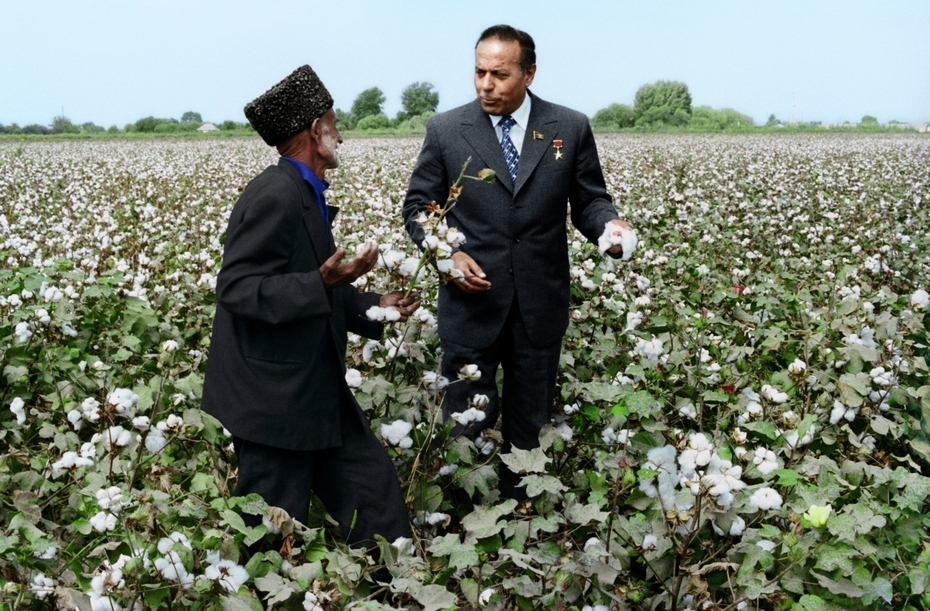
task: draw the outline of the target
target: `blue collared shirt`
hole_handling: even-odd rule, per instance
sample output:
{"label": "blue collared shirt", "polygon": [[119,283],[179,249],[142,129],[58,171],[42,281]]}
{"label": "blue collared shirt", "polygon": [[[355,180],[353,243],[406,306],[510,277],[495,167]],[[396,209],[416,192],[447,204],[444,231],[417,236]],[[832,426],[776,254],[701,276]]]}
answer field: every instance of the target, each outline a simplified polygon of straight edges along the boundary
{"label": "blue collared shirt", "polygon": [[316,200],[326,227],[329,228],[329,215],[324,192],[330,186],[327,181],[319,179],[311,169],[300,161],[289,157],[281,157],[291,163],[300,173],[302,177],[310,186]]}

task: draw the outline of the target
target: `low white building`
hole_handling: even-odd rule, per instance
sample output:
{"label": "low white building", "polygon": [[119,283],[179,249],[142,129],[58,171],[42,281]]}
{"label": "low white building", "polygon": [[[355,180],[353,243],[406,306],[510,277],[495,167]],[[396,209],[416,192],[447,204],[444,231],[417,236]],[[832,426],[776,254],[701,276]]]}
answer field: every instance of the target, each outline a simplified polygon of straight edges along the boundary
{"label": "low white building", "polygon": [[204,122],[196,131],[203,133],[220,131],[218,127],[214,124],[210,122]]}

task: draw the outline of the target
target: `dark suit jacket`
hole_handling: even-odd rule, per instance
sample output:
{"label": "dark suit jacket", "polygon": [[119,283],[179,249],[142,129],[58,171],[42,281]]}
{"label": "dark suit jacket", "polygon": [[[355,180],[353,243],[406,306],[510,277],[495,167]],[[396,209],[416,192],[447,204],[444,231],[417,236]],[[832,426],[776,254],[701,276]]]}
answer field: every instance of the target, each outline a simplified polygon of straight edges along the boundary
{"label": "dark suit jacket", "polygon": [[350,285],[326,291],[318,268],[335,250],[310,186],[290,163],[281,159],[279,166],[270,166],[250,182],[233,209],[227,228],[223,264],[217,279],[217,305],[202,401],[203,409],[218,418],[233,435],[265,445],[294,450],[316,450],[340,445],[340,406],[351,394],[346,386],[344,362],[348,330],[370,338],[379,338],[383,327],[366,319],[365,310],[379,302],[377,294],[360,294]]}
{"label": "dark suit jacket", "polygon": [[[607,191],[593,136],[585,115],[548,102],[533,96],[529,122],[521,153],[515,186],[511,181],[493,125],[477,101],[430,118],[423,146],[412,175],[403,208],[406,229],[419,246],[424,234],[414,219],[432,200],[444,205],[452,182],[456,179],[467,158],[472,157],[467,173],[474,176],[481,168],[495,169],[497,176],[492,185],[466,180],[457,204],[446,217],[449,225],[459,228],[467,238],[461,249],[472,257],[484,271],[493,288],[482,294],[467,294],[449,283],[439,288],[439,333],[442,340],[476,348],[488,347],[499,334],[516,294],[521,315],[533,344],[542,348],[561,341],[568,324],[569,272],[566,217],[568,202],[571,206],[571,222],[590,240],[596,242],[608,221],[618,217]],[[561,159],[557,159],[553,140],[561,140]]]}

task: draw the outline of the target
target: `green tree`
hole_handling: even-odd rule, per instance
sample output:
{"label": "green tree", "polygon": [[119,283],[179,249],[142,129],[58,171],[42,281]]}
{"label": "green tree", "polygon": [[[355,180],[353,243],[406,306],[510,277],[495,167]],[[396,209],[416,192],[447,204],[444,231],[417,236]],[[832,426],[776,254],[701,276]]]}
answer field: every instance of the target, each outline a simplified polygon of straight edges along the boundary
{"label": "green tree", "polygon": [[633,127],[635,123],[635,112],[633,108],[627,105],[614,103],[596,112],[591,121],[591,125],[596,128],[604,130],[615,130]]}
{"label": "green tree", "polygon": [[371,115],[364,117],[357,122],[356,129],[364,131],[368,130],[383,129],[389,128],[391,124],[387,116],[382,113],[379,114]]}
{"label": "green tree", "polygon": [[775,114],[770,114],[770,115],[765,125],[767,127],[777,127],[782,125],[782,122],[776,118]]}
{"label": "green tree", "polygon": [[398,122],[411,118],[415,116],[419,116],[426,112],[435,112],[439,102],[439,96],[438,92],[433,91],[433,84],[426,82],[416,82],[407,86],[402,92],[401,97],[403,110],[399,112],[397,118]]}
{"label": "green tree", "polygon": [[80,133],[80,128],[75,125],[65,116],[60,115],[55,117],[54,118],[51,127],[51,133],[55,134],[70,133]]}
{"label": "green tree", "polygon": [[195,124],[198,126],[203,123],[203,121],[200,113],[191,111],[187,111],[182,115],[180,120],[181,124]]}
{"label": "green tree", "polygon": [[690,122],[692,101],[687,85],[681,82],[660,80],[652,84],[644,85],[637,91],[634,102],[634,109],[636,113],[636,125],[643,127],[687,126]]}
{"label": "green tree", "polygon": [[725,109],[717,110],[707,106],[701,106],[692,109],[691,119],[689,125],[690,128],[701,131],[729,131],[745,129],[753,126],[753,120],[748,116],[731,109]]}
{"label": "green tree", "polygon": [[878,121],[876,117],[870,115],[866,115],[862,117],[860,122],[860,126],[867,127],[874,127],[878,126]]}
{"label": "green tree", "polygon": [[356,123],[366,117],[381,114],[383,109],[383,105],[385,101],[385,97],[382,91],[376,87],[372,87],[361,92],[354,101],[351,111],[351,115]]}
{"label": "green tree", "polygon": [[335,112],[337,120],[337,125],[339,129],[348,131],[354,129],[356,122],[351,114],[337,108],[334,112]]}

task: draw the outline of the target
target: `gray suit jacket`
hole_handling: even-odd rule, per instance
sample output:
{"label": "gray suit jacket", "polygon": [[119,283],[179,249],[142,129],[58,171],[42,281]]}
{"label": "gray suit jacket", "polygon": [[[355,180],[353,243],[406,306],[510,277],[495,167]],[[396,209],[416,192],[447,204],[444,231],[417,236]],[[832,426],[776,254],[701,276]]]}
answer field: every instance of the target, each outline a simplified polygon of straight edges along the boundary
{"label": "gray suit jacket", "polygon": [[[584,114],[550,103],[532,95],[531,114],[521,153],[516,184],[511,183],[499,142],[489,118],[476,101],[434,117],[427,124],[427,134],[410,182],[403,208],[406,229],[418,246],[424,234],[414,219],[433,201],[444,205],[451,185],[469,156],[472,160],[467,173],[474,176],[482,168],[494,169],[498,175],[492,185],[467,180],[457,204],[447,216],[448,224],[461,230],[467,238],[461,248],[481,266],[493,288],[482,294],[467,294],[450,284],[439,288],[439,333],[442,340],[476,348],[488,347],[498,336],[515,298],[532,343],[540,348],[560,342],[568,325],[569,278],[566,214],[570,202],[572,223],[591,241],[596,242],[607,222],[618,217],[606,188],[594,138]],[[561,158],[557,159],[554,140],[561,140]]]}

